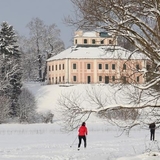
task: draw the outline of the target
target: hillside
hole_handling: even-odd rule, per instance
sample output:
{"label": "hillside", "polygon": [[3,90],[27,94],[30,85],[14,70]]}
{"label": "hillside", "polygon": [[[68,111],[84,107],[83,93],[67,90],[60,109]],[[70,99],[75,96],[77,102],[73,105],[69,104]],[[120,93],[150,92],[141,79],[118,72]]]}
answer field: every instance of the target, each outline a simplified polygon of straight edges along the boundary
{"label": "hillside", "polygon": [[96,96],[100,96],[104,104],[105,105],[109,107],[111,106],[122,105],[128,105],[128,98],[127,93],[129,88],[124,88],[120,90],[118,85],[113,86],[108,84],[87,84],[67,85],[44,85],[40,83],[30,82],[29,83],[25,83],[24,86],[28,88],[33,94],[35,97],[37,102],[38,112],[45,112],[49,110],[55,113],[55,118],[59,118],[56,116],[59,116],[60,112],[59,113],[60,108],[59,103],[60,99],[64,96],[78,97],[78,99],[81,103],[80,102],[81,107],[85,108],[86,109],[96,109],[97,105],[94,103],[90,101],[89,96],[88,94],[92,94]]}
{"label": "hillside", "polygon": [[[150,141],[149,136],[150,134],[148,128],[135,127],[135,128],[131,130],[130,134],[123,133],[118,127],[109,124],[105,121],[98,119],[93,116],[89,123],[87,120],[87,125],[89,132],[87,139],[87,147],[88,148],[84,149],[82,144],[80,151],[77,151],[77,145],[78,141],[77,136],[77,130],[70,133],[65,133],[61,131],[61,127],[57,120],[52,124],[0,124],[0,142],[1,140],[0,149],[0,160],[46,160],[50,159],[55,160],[98,160],[96,159],[104,160],[108,159],[109,160],[159,160],[160,157],[159,152],[159,136],[160,132],[158,128],[156,131],[156,141]],[[79,85],[67,87],[59,87],[59,85],[42,85],[39,83],[25,83],[25,86],[30,89],[37,99],[38,109],[39,112],[44,112],[48,110],[52,110],[55,113],[56,119],[60,119],[57,114],[58,114],[58,109],[57,100],[62,92],[66,92],[70,91],[74,93],[79,91],[80,92],[85,93],[86,88],[91,87],[91,85]],[[108,97],[112,96],[113,91],[113,87],[109,86],[98,85],[99,94],[102,94],[102,87],[105,91],[108,87],[107,94]],[[119,102],[123,102],[121,98],[120,98]],[[94,107],[93,105],[88,107]],[[85,94],[82,96],[86,96]],[[86,103],[82,104],[85,105]]]}

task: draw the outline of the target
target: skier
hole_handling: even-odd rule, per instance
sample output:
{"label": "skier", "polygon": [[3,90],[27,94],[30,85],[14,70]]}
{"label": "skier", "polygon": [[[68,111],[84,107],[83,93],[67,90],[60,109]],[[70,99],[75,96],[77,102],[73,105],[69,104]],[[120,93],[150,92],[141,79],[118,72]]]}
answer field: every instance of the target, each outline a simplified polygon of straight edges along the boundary
{"label": "skier", "polygon": [[156,126],[155,123],[151,123],[149,126],[150,132],[150,140],[153,140],[154,142],[155,136],[155,130]]}
{"label": "skier", "polygon": [[78,146],[78,150],[80,150],[81,142],[83,138],[84,143],[84,147],[85,149],[87,144],[86,141],[86,136],[88,133],[87,126],[86,128],[86,124],[84,121],[78,131],[79,132],[78,137],[79,141]]}

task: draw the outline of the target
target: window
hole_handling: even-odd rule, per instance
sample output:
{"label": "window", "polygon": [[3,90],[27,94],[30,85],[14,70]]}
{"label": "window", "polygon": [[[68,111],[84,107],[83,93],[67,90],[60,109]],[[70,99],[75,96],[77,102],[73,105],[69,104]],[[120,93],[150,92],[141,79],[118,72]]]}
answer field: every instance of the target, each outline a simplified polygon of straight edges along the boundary
{"label": "window", "polygon": [[112,81],[115,81],[115,76],[112,76]]}
{"label": "window", "polygon": [[112,64],[112,70],[115,70],[115,64]]}
{"label": "window", "polygon": [[54,71],[54,65],[52,65],[52,71]]}
{"label": "window", "polygon": [[137,78],[137,82],[139,82],[139,75]]}
{"label": "window", "polygon": [[102,64],[99,64],[99,69],[102,69]]}
{"label": "window", "polygon": [[73,69],[76,69],[76,64],[73,64]]}
{"label": "window", "polygon": [[87,64],[87,69],[91,69],[91,65],[89,64]]}
{"label": "window", "polygon": [[139,64],[136,65],[136,66],[137,71],[138,70],[140,69]]}
{"label": "window", "polygon": [[112,40],[109,40],[109,44],[112,44],[113,43]]}
{"label": "window", "polygon": [[124,76],[122,77],[122,81],[125,85],[127,82],[126,76]]}
{"label": "window", "polygon": [[51,66],[49,66],[49,72],[51,70]]}
{"label": "window", "polygon": [[88,84],[91,83],[91,76],[87,76],[87,82]]}
{"label": "window", "polygon": [[109,76],[105,76],[105,83],[108,84],[109,82]]}
{"label": "window", "polygon": [[57,69],[57,64],[56,66],[56,71]]}
{"label": "window", "polygon": [[105,69],[108,69],[108,64],[105,64]]}
{"label": "window", "polygon": [[92,44],[95,44],[95,39],[92,39]]}
{"label": "window", "polygon": [[59,70],[61,70],[61,64],[59,64]]}
{"label": "window", "polygon": [[63,65],[63,70],[64,68],[64,63]]}
{"label": "window", "polygon": [[63,75],[63,83],[65,78]]}
{"label": "window", "polygon": [[55,82],[57,85],[57,76],[56,78],[56,82]]}
{"label": "window", "polygon": [[59,82],[61,82],[61,77],[59,77]]}
{"label": "window", "polygon": [[84,39],[84,44],[87,44],[87,39]]}
{"label": "window", "polygon": [[150,65],[148,64],[147,63],[146,69],[149,70],[150,69]]}
{"label": "window", "polygon": [[126,70],[126,64],[123,64],[123,70]]}
{"label": "window", "polygon": [[76,79],[76,76],[73,76],[73,80],[75,83]]}
{"label": "window", "polygon": [[101,44],[104,44],[104,40],[101,40]]}
{"label": "window", "polygon": [[102,81],[102,76],[99,76],[99,81]]}
{"label": "window", "polygon": [[77,39],[75,39],[75,44],[77,44]]}

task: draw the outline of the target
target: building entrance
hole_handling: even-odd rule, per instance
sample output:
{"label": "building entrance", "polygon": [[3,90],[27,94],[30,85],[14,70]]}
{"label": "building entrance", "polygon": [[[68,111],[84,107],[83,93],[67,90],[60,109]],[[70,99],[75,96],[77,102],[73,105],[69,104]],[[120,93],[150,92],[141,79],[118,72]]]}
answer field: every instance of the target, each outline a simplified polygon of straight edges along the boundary
{"label": "building entrance", "polygon": [[87,78],[87,83],[89,84],[91,81],[91,77],[89,75]]}
{"label": "building entrance", "polygon": [[105,83],[108,84],[109,82],[109,76],[105,76]]}

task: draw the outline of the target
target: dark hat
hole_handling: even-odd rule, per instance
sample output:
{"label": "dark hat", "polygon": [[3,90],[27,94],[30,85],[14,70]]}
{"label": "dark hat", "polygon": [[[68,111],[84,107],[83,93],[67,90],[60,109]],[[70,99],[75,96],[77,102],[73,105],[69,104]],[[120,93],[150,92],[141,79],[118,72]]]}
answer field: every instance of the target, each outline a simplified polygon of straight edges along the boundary
{"label": "dark hat", "polygon": [[83,121],[82,126],[85,126],[86,123],[84,122]]}

